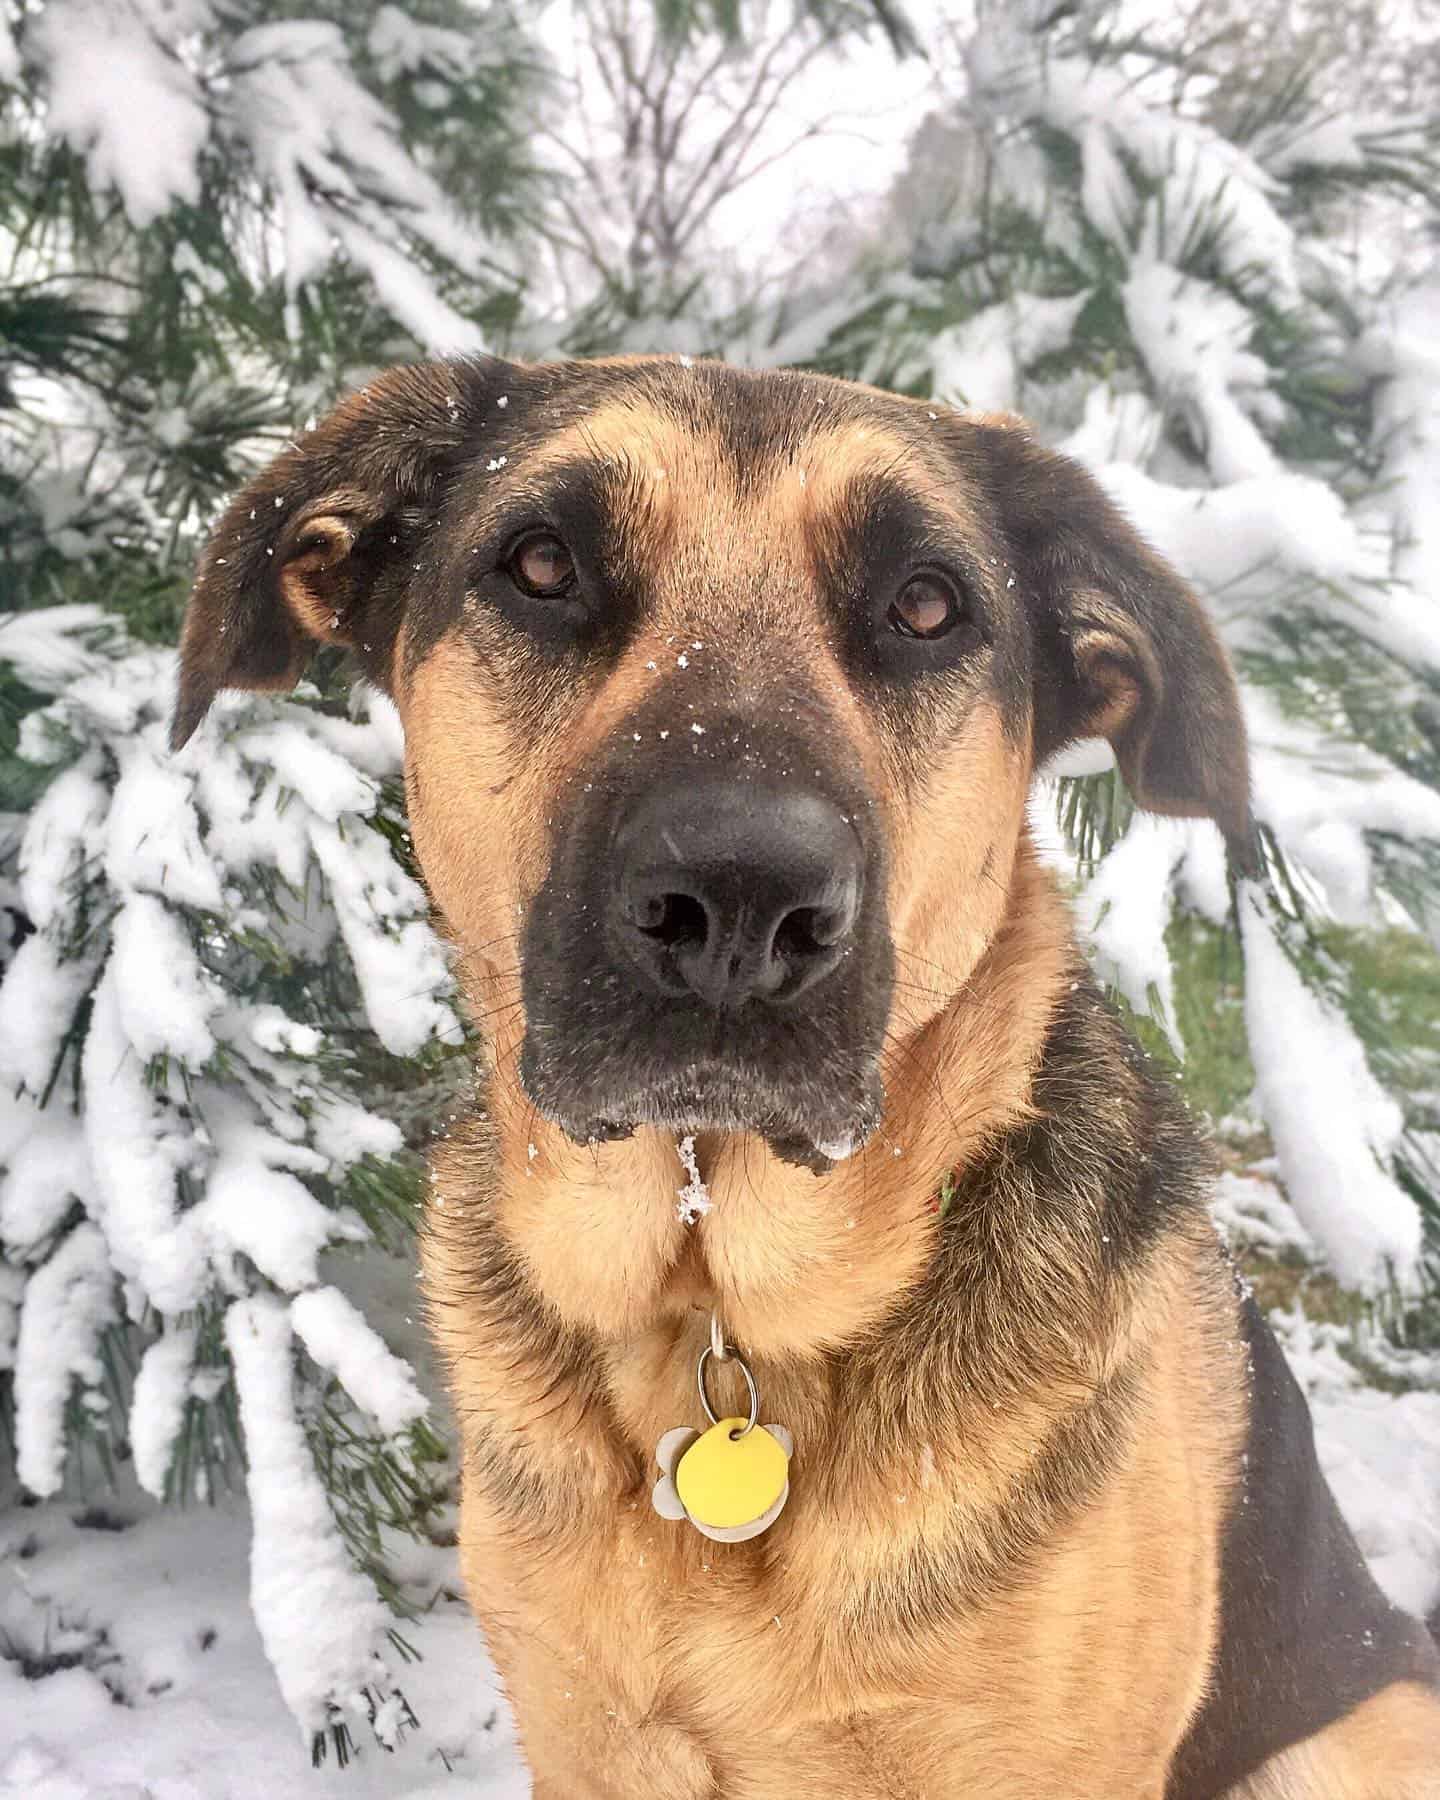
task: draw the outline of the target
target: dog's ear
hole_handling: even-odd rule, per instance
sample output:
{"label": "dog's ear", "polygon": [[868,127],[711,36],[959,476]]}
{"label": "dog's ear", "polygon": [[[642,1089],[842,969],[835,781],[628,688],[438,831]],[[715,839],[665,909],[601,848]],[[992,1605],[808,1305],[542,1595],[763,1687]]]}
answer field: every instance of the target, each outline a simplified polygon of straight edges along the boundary
{"label": "dog's ear", "polygon": [[170,733],[173,748],[187,742],[221,689],[288,689],[298,680],[318,643],[353,646],[368,674],[386,686],[418,535],[433,517],[461,448],[474,437],[487,396],[508,366],[491,361],[397,367],[344,401],[315,428],[266,467],[229,505],[202,554],[182,629],[178,696]]}
{"label": "dog's ear", "polygon": [[1239,867],[1249,870],[1255,858],[1246,732],[1234,675],[1221,641],[1199,599],[1176,571],[1144,542],[1088,472],[1072,459],[1042,447],[1018,420],[992,418],[974,422],[980,439],[972,454],[1011,553],[1018,589],[1029,607],[1037,651],[1034,675],[1036,761],[1081,737],[1102,736],[1110,741],[1126,784],[1139,806],[1162,814],[1211,817],[1218,824]]}

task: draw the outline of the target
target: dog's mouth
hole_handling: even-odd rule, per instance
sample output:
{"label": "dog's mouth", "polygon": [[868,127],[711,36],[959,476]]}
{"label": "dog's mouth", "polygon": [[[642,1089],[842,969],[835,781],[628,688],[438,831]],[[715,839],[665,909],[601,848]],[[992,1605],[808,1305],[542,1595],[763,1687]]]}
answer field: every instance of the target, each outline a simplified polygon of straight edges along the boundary
{"label": "dog's mouth", "polygon": [[782,1058],[778,1067],[730,1053],[675,1060],[662,1043],[648,1047],[639,1033],[619,1038],[607,1049],[601,1042],[582,1052],[568,1035],[530,1029],[519,1062],[520,1081],[540,1112],[578,1143],[597,1143],[629,1138],[638,1128],[655,1128],[678,1138],[703,1133],[743,1133],[761,1137],[783,1159],[819,1169],[849,1157],[869,1139],[883,1115],[883,1096],[876,1058],[845,1050],[829,1055],[813,1054],[807,1063]]}

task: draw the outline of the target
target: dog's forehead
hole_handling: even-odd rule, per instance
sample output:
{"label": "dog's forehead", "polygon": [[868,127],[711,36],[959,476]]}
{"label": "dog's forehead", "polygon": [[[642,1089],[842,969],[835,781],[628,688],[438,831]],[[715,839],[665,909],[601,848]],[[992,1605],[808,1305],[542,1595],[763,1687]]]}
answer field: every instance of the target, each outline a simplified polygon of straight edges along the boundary
{"label": "dog's forehead", "polygon": [[584,485],[624,561],[652,577],[665,572],[696,587],[695,603],[711,578],[733,588],[736,577],[763,572],[770,578],[813,561],[815,550],[856,530],[883,492],[911,495],[966,521],[971,507],[963,482],[922,429],[923,410],[904,401],[837,382],[777,373],[753,374],[705,364],[692,371],[673,365],[638,365],[631,380],[595,394],[582,388],[567,410],[564,388],[549,402],[547,425],[517,452],[501,492],[545,505],[568,488]]}
{"label": "dog's forehead", "polygon": [[[502,714],[522,739],[548,734],[572,751],[621,731],[629,741],[653,727],[668,740],[671,719],[630,717],[641,708],[726,711],[755,720],[805,704],[851,721],[856,740],[869,734],[856,709],[874,701],[881,735],[919,745],[974,696],[975,682],[964,665],[913,691],[876,679],[856,634],[868,633],[869,595],[886,593],[939,548],[984,592],[998,536],[983,487],[944,416],[918,402],[823,377],[651,361],[618,365],[536,365],[512,385],[454,490],[434,549],[458,578],[413,590],[401,656],[408,672],[418,670],[453,629],[471,685],[490,679]],[[574,555],[594,604],[596,629],[587,656],[564,677],[507,624],[468,579],[536,528],[555,532]],[[1026,710],[1008,612],[996,620],[1007,715],[1019,722]]]}
{"label": "dog's forehead", "polygon": [[914,432],[923,409],[906,398],[830,377],[787,370],[748,370],[711,362],[694,363],[674,358],[636,358],[605,362],[540,365],[533,372],[543,380],[537,421],[542,436],[558,444],[572,433],[616,450],[628,434],[640,434],[668,442],[674,450],[691,443],[745,480],[793,459],[805,444],[852,427]]}

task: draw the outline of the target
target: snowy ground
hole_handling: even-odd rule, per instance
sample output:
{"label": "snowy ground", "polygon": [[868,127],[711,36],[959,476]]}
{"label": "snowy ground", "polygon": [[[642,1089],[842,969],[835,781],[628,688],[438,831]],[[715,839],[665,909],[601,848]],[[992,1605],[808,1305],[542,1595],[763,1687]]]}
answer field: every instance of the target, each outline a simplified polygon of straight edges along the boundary
{"label": "snowy ground", "polygon": [[[404,1679],[421,1726],[393,1756],[368,1746],[350,1768],[313,1771],[266,1659],[248,1607],[248,1517],[239,1502],[179,1513],[124,1496],[96,1507],[75,1501],[0,1508],[0,1800],[267,1800],[297,1794],[334,1800],[520,1800],[529,1790],[493,1670],[459,1593],[453,1552],[411,1547],[400,1570],[409,1592],[429,1610],[407,1633],[424,1658]],[[1314,1407],[1323,1464],[1383,1586],[1401,1603],[1425,1612],[1440,1594],[1440,1391],[1387,1391],[1408,1382],[1440,1383],[1439,1359],[1402,1358],[1379,1342],[1365,1346],[1383,1386],[1367,1385],[1337,1347],[1347,1336],[1337,1327],[1312,1324],[1298,1308],[1275,1319]],[[1226,1176],[1217,1198],[1217,1215],[1232,1239],[1284,1249],[1304,1246],[1303,1227],[1269,1183]],[[411,1336],[397,1316],[397,1336]]]}
{"label": "snowy ground", "polygon": [[[5,1800],[257,1800],[304,1794],[318,1800],[518,1800],[529,1791],[494,1675],[455,1582],[453,1552],[416,1552],[407,1573],[433,1607],[408,1633],[425,1660],[406,1674],[406,1692],[422,1725],[394,1755],[369,1746],[343,1771],[332,1762],[315,1772],[264,1653],[250,1612],[248,1588],[249,1523],[240,1504],[176,1514],[147,1501],[91,1513],[55,1502],[0,1513],[0,1796]],[[26,1676],[58,1660],[75,1664],[33,1679]]]}

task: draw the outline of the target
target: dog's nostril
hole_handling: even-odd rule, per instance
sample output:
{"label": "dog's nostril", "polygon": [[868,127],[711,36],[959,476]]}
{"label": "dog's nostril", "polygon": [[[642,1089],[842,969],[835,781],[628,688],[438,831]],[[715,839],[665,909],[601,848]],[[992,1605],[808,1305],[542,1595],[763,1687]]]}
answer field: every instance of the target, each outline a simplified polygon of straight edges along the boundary
{"label": "dog's nostril", "polygon": [[704,905],[695,897],[681,893],[669,892],[646,897],[635,909],[635,924],[643,934],[668,948],[704,945],[708,930],[708,920]]}
{"label": "dog's nostril", "polygon": [[790,959],[807,957],[830,946],[841,933],[835,916],[826,909],[807,907],[796,909],[787,914],[776,929],[773,941],[774,951],[782,957]]}

